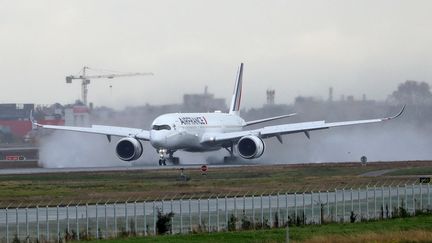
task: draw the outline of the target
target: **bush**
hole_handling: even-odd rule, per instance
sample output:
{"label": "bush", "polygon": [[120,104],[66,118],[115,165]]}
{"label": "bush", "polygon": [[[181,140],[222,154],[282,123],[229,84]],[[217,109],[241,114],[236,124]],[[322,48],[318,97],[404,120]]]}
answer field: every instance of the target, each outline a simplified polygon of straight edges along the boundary
{"label": "bush", "polygon": [[174,213],[172,212],[166,214],[162,213],[158,208],[157,216],[157,220],[156,224],[157,234],[165,234],[171,231],[172,226],[171,221],[174,215]]}
{"label": "bush", "polygon": [[228,231],[235,231],[236,229],[237,218],[232,214],[231,215],[228,221]]}
{"label": "bush", "polygon": [[357,215],[353,212],[355,211],[351,211],[350,218],[350,222],[353,223],[356,221]]}
{"label": "bush", "polygon": [[249,218],[247,217],[245,216],[247,215],[243,215],[242,219],[241,220],[241,226],[242,230],[249,230],[253,228],[253,224]]}

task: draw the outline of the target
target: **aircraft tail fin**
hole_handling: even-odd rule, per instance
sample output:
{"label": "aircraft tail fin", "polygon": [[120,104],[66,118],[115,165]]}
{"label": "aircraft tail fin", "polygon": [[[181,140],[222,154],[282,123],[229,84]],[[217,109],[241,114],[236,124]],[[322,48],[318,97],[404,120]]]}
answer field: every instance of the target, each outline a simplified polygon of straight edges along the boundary
{"label": "aircraft tail fin", "polygon": [[239,115],[240,111],[240,107],[242,90],[242,84],[243,68],[244,64],[242,63],[241,62],[237,77],[235,85],[232,99],[230,107],[229,114],[232,114]]}

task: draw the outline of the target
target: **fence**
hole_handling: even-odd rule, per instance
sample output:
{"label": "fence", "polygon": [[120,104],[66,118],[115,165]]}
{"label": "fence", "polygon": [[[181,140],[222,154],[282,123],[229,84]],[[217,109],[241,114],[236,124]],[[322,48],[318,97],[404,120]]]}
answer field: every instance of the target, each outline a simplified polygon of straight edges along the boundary
{"label": "fence", "polygon": [[56,206],[46,206],[6,208],[0,209],[0,242],[10,242],[14,239],[18,239],[24,242],[58,242],[68,239],[110,238],[122,235],[155,235],[157,231],[158,210],[162,213],[174,212],[174,216],[171,220],[172,226],[170,233],[174,234],[179,233],[223,231],[247,227],[254,228],[283,226],[288,222],[296,224],[319,224],[325,222],[357,222],[363,220],[389,218],[403,214],[412,214],[430,209],[430,184],[412,184],[412,185],[371,187],[335,189],[331,191],[318,191],[262,194],[258,195],[217,195],[206,198],[188,198],[166,199],[151,201],[106,202],[93,204],[77,203],[60,204]]}

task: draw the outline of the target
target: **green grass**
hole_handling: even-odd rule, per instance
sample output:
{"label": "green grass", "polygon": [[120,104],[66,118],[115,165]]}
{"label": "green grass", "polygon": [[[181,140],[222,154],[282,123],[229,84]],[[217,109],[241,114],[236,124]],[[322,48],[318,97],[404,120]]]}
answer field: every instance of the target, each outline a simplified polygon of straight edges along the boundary
{"label": "green grass", "polygon": [[[186,182],[179,181],[180,170],[176,169],[132,171],[59,173],[24,175],[0,175],[0,207],[10,204],[18,204],[23,201],[36,203],[42,201],[56,203],[60,202],[98,200],[109,200],[145,199],[150,200],[164,197],[199,196],[205,196],[221,194],[240,195],[247,193],[252,194],[270,193],[276,189],[282,192],[290,192],[306,190],[322,190],[346,187],[356,187],[362,185],[373,184],[392,179],[392,175],[376,177],[363,177],[358,175],[371,171],[393,168],[407,168],[407,163],[402,164],[376,163],[366,166],[362,166],[358,163],[351,164],[323,164],[256,166],[224,168],[213,168],[209,166],[208,176],[202,176],[199,168],[193,169],[187,168],[184,173],[192,179]],[[420,172],[425,163],[420,164],[414,162],[409,165]]]}
{"label": "green grass", "polygon": [[411,168],[406,168],[398,169],[398,170],[387,173],[386,175],[394,176],[407,175],[432,175],[432,167],[415,167]]}
{"label": "green grass", "polygon": [[[366,222],[350,224],[338,224],[316,225],[312,225],[301,227],[290,227],[290,240],[303,241],[310,238],[322,235],[347,235],[349,236],[374,232],[379,234],[384,233],[413,230],[419,230],[432,231],[432,215],[425,215],[415,217],[394,219],[379,221]],[[245,231],[235,232],[207,233],[184,235],[173,235],[144,237],[126,238],[97,241],[89,241],[92,242],[105,242],[109,243],[124,242],[181,242],[187,243],[196,242],[284,242],[286,235],[286,229],[273,229],[269,230]]]}

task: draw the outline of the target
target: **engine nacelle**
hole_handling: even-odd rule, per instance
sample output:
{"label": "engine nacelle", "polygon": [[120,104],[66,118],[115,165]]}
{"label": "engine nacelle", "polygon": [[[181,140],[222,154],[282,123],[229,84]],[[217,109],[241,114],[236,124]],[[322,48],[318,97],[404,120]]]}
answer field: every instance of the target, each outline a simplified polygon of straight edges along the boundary
{"label": "engine nacelle", "polygon": [[250,159],[259,158],[263,154],[265,149],[265,145],[263,141],[259,137],[250,135],[249,136],[245,136],[240,139],[237,145],[237,149],[240,156],[245,159]]}
{"label": "engine nacelle", "polygon": [[141,143],[136,139],[134,138],[128,137],[120,140],[118,142],[116,146],[116,153],[118,157],[122,160],[127,161],[131,161],[136,160],[141,156],[143,152],[143,148]]}

